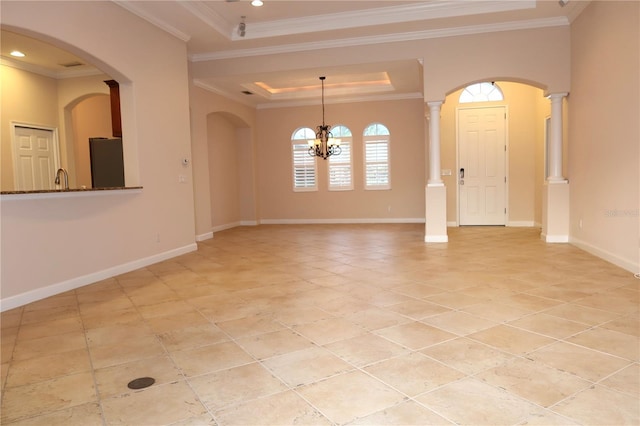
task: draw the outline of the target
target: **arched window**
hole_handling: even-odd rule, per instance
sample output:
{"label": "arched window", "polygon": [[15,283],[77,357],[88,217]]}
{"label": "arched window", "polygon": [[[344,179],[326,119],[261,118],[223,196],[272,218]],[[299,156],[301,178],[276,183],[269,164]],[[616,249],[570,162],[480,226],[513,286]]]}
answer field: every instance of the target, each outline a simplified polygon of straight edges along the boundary
{"label": "arched window", "polygon": [[390,143],[390,133],[387,127],[380,123],[374,123],[366,127],[363,133],[365,172],[365,189],[376,190],[390,189],[390,165],[389,161]]}
{"label": "arched window", "polygon": [[316,164],[316,157],[308,155],[309,146],[308,141],[315,139],[315,134],[311,128],[300,128],[293,132],[291,139],[292,153],[293,181],[293,190],[297,192],[308,191],[317,191]]}
{"label": "arched window", "polygon": [[330,129],[333,137],[340,140],[341,153],[338,155],[333,155],[328,158],[329,172],[329,190],[353,190],[352,165],[352,134],[349,128],[342,125],[338,125]]}
{"label": "arched window", "polygon": [[470,85],[465,88],[460,95],[459,99],[459,103],[485,102],[492,101],[501,101],[505,99],[500,88],[493,82],[481,82]]}

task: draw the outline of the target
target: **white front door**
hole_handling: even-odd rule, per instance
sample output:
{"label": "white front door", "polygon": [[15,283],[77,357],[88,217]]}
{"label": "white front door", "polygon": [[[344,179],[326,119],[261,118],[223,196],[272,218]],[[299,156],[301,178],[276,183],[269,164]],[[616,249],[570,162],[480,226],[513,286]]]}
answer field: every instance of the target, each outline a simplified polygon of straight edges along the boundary
{"label": "white front door", "polygon": [[506,106],[495,107],[458,109],[458,155],[459,217],[460,225],[505,225],[506,221],[506,164]]}
{"label": "white front door", "polygon": [[13,139],[15,190],[46,190],[55,189],[54,181],[58,163],[58,152],[53,130],[47,129],[15,125]]}

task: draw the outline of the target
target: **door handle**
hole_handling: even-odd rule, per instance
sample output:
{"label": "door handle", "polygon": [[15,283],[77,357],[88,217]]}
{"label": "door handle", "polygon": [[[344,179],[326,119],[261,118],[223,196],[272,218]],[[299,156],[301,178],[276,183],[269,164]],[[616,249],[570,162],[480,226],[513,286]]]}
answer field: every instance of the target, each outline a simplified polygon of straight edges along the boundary
{"label": "door handle", "polygon": [[464,173],[465,175],[464,168],[461,168],[459,172],[460,179],[464,179]]}

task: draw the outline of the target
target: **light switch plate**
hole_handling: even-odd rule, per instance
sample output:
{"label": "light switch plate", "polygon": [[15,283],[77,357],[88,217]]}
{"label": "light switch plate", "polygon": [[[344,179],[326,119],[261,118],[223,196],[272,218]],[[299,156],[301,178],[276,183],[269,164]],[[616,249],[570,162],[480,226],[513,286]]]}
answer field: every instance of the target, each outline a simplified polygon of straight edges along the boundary
{"label": "light switch plate", "polygon": [[441,175],[444,176],[451,176],[452,174],[452,173],[451,169],[444,169],[441,171]]}

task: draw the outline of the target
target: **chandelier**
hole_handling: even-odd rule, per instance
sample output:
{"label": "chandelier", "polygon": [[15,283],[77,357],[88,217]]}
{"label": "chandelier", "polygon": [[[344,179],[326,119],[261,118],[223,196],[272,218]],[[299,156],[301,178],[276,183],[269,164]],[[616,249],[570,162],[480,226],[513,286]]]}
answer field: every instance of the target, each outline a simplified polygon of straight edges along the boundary
{"label": "chandelier", "polygon": [[337,155],[341,154],[340,139],[333,138],[333,136],[330,130],[331,126],[325,124],[324,109],[324,83],[325,77],[322,76],[318,78],[321,80],[322,88],[322,125],[317,126],[318,132],[317,130],[315,140],[308,140],[309,146],[310,146],[308,152],[310,156],[317,156],[326,160],[330,155]]}

